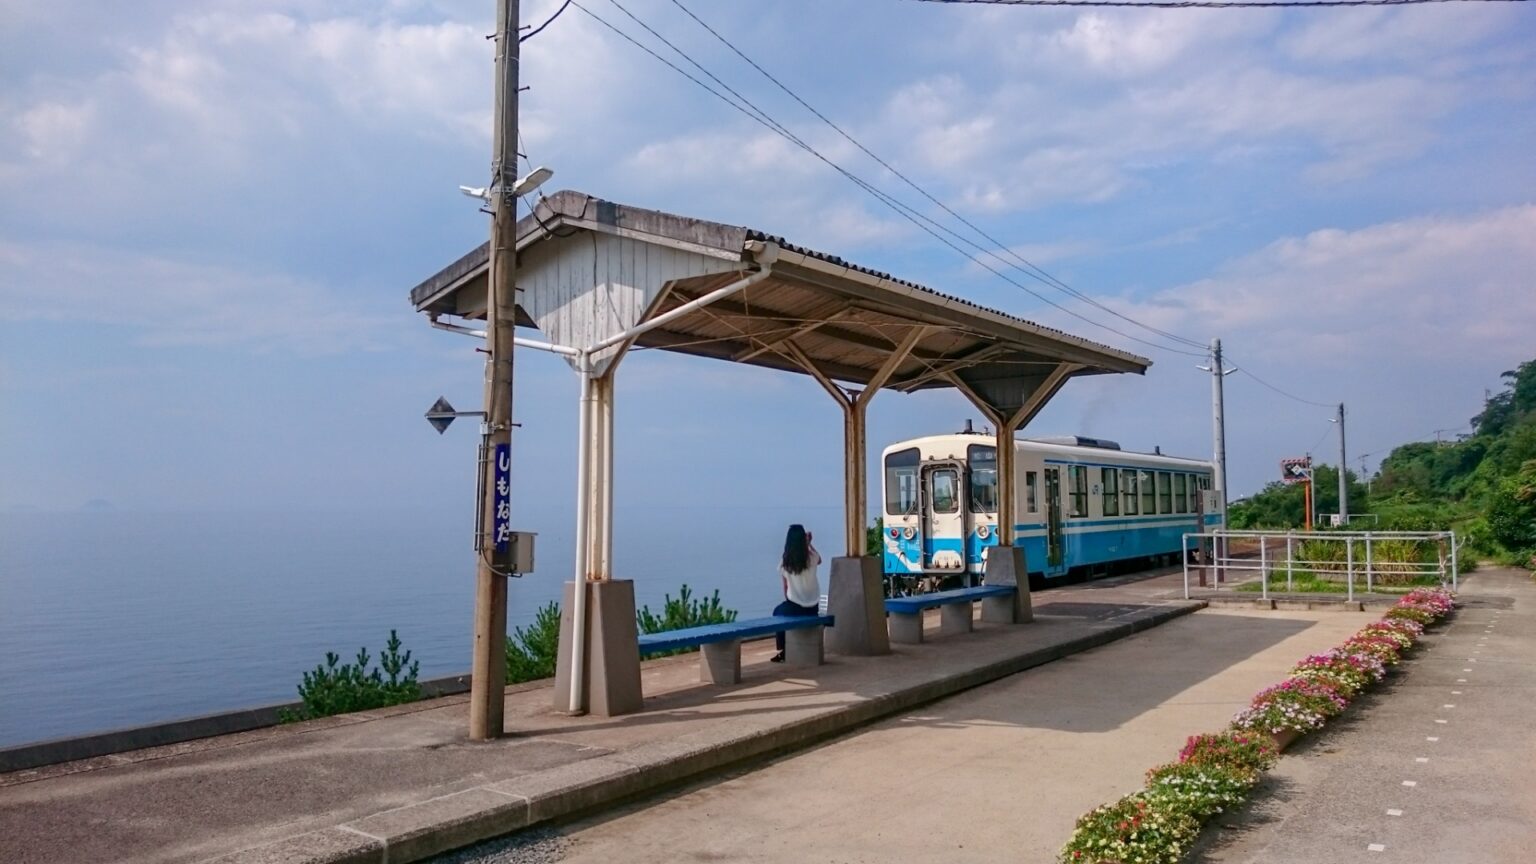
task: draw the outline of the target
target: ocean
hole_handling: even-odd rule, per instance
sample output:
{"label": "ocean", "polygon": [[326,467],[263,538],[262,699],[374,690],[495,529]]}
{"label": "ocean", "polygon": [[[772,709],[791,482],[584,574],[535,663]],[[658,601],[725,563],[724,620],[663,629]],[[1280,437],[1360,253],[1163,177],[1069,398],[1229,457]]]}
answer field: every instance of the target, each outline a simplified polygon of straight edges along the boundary
{"label": "ocean", "polygon": [[[349,660],[363,645],[376,657],[393,627],[419,662],[422,679],[468,671],[475,567],[467,514],[439,512],[137,513],[103,512],[0,514],[0,747],[293,700],[300,677],[333,650]],[[685,582],[699,595],[718,589],[723,603],[747,616],[767,613],[782,597],[776,570],[785,525],[795,520],[814,526],[825,558],[837,553],[841,507],[623,508],[615,514],[615,576],[636,580],[637,603],[657,608]],[[571,576],[571,536],[551,531],[538,536],[536,572],[510,582],[509,627],[526,624]]]}

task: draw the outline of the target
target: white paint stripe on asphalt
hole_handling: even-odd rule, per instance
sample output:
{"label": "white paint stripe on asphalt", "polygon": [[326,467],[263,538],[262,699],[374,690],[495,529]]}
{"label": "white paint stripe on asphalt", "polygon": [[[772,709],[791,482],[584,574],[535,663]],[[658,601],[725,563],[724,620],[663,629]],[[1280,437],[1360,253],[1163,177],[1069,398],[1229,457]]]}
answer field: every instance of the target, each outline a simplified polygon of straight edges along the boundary
{"label": "white paint stripe on asphalt", "polygon": [[1416,763],[1426,763],[1429,761],[1429,757],[1416,757],[1415,760]]}
{"label": "white paint stripe on asphalt", "polygon": [[1461,695],[1463,691],[1457,690],[1452,690],[1451,693],[1453,695]]}
{"label": "white paint stripe on asphalt", "polygon": [[1460,679],[1456,679],[1456,683],[1467,683],[1467,679],[1463,678],[1458,678]]}
{"label": "white paint stripe on asphalt", "polygon": [[1388,816],[1399,817],[1403,815],[1403,811],[1400,809],[1388,809],[1386,812]]}
{"label": "white paint stripe on asphalt", "polygon": [[1435,736],[1430,736],[1425,739],[1430,742],[1437,742],[1441,739]]}
{"label": "white paint stripe on asphalt", "polygon": [[1447,703],[1442,706],[1445,709],[1454,709],[1456,706],[1452,703]]}
{"label": "white paint stripe on asphalt", "polygon": [[1374,843],[1368,845],[1367,850],[1373,852],[1382,852],[1385,850],[1385,846],[1382,844],[1378,844]]}
{"label": "white paint stripe on asphalt", "polygon": [[1409,780],[1402,781],[1402,785],[1406,787],[1417,787],[1417,781]]}
{"label": "white paint stripe on asphalt", "polygon": [[1449,722],[1445,719],[1436,719],[1434,722],[1438,724],[1446,724]]}

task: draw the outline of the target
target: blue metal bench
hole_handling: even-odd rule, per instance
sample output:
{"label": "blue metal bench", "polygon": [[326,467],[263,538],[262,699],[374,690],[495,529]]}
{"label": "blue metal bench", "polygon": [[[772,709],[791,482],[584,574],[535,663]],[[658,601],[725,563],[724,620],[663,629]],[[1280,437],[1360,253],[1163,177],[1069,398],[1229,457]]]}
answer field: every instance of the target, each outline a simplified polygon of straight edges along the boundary
{"label": "blue metal bench", "polygon": [[716,684],[734,684],[740,682],[740,645],[743,640],[784,632],[786,638],[785,661],[787,665],[802,666],[822,665],[824,659],[823,644],[823,628],[834,625],[833,616],[772,616],[761,618],[639,635],[639,654],[648,655],[684,648],[701,647],[700,674],[703,681]]}
{"label": "blue metal bench", "polygon": [[990,598],[1006,599],[1011,603],[1017,590],[1015,586],[978,586],[905,597],[888,598],[884,601],[890,622],[890,640],[897,643],[918,644],[923,642],[923,609],[941,608],[941,633],[945,635],[972,632],[973,602]]}

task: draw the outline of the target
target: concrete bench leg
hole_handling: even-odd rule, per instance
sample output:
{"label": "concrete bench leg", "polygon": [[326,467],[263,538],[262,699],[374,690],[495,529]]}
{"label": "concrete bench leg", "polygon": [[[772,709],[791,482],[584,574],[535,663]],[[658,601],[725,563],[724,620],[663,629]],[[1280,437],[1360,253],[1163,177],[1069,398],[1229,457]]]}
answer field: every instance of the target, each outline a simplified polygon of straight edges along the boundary
{"label": "concrete bench leg", "polygon": [[733,685],[741,682],[741,663],[740,640],[734,640],[729,642],[707,643],[701,646],[700,676],[701,682],[718,685]]}
{"label": "concrete bench leg", "polygon": [[971,602],[949,604],[942,606],[940,611],[941,619],[941,634],[946,636],[970,633],[973,629],[973,606]]}
{"label": "concrete bench leg", "polygon": [[889,614],[889,637],[890,641],[903,644],[921,644],[923,640],[923,618],[922,611],[914,614],[894,613]]}
{"label": "concrete bench leg", "polygon": [[789,630],[785,632],[785,664],[792,666],[818,666],[824,664],[824,654],[823,627],[817,626]]}

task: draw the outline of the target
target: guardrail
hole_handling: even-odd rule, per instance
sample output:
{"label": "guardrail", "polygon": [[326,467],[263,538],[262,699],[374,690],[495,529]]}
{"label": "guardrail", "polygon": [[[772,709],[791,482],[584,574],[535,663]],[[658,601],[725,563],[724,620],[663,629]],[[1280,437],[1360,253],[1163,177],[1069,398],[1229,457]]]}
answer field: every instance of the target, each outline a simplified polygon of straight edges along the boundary
{"label": "guardrail", "polygon": [[1434,582],[1456,588],[1459,580],[1458,554],[1460,545],[1454,532],[1354,531],[1299,531],[1279,532],[1228,530],[1184,534],[1185,548],[1199,548],[1199,560],[1192,563],[1188,554],[1184,560],[1184,597],[1190,599],[1192,568],[1199,586],[1219,590],[1225,585],[1236,588],[1256,581],[1261,600],[1279,592],[1278,580],[1283,573],[1286,593],[1293,591],[1298,577],[1343,585],[1347,602],[1355,599],[1357,580],[1363,581],[1364,592],[1371,593],[1380,587],[1396,587]]}

